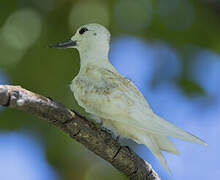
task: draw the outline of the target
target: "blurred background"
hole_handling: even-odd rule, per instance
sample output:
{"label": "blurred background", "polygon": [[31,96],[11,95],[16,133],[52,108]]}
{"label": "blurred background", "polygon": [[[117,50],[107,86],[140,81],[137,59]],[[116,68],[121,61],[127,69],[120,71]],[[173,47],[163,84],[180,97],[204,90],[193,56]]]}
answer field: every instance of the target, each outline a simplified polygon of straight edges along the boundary
{"label": "blurred background", "polygon": [[[84,24],[93,22],[105,25],[112,33],[110,56],[111,62],[122,75],[132,80],[148,100],[153,110],[167,120],[205,140],[210,145],[206,147],[174,139],[172,140],[180,152],[180,156],[164,153],[173,176],[168,174],[146,147],[142,145],[137,145],[129,141],[123,142],[128,144],[144,159],[151,163],[154,169],[158,172],[162,179],[171,180],[179,180],[192,179],[197,180],[215,179],[220,176],[219,162],[220,142],[218,138],[220,130],[220,12],[220,1],[216,0],[92,0],[0,0],[0,84],[9,84],[18,85],[45,96],[49,96],[61,102],[67,106],[83,113],[74,100],[73,95],[69,89],[69,84],[79,70],[79,56],[76,50],[69,50],[48,49],[48,45],[67,39],[73,35],[78,27]],[[0,179],[5,180],[102,180],[123,180],[127,179],[107,163],[70,138],[64,133],[47,122],[39,119],[29,114],[15,110],[0,107]]]}

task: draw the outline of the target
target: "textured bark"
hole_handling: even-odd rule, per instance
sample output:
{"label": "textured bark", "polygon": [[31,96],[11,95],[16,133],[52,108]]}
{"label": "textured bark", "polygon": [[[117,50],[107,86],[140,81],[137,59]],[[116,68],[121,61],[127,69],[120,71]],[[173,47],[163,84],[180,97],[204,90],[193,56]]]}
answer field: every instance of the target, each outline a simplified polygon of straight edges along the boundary
{"label": "textured bark", "polygon": [[146,162],[142,159],[133,151],[127,147],[121,146],[119,142],[113,138],[109,132],[98,127],[93,123],[78,115],[64,106],[60,103],[45,97],[29,91],[24,89],[19,86],[0,85],[0,105],[7,107],[14,108],[33,114],[39,117],[48,121],[68,134],[72,138],[76,140],[82,144],[87,148],[113,165],[117,169],[128,177],[132,180],[160,180],[160,178],[157,174],[152,168],[150,164]]}

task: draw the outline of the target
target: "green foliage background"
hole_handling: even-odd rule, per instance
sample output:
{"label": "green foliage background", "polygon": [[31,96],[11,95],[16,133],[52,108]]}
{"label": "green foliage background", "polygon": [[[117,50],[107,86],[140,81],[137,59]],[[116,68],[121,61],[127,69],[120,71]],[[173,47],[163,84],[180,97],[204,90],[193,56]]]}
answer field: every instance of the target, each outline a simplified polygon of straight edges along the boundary
{"label": "green foliage background", "polygon": [[[0,50],[1,55],[0,60],[0,69],[6,73],[11,84],[20,85],[25,88],[43,95],[51,97],[63,103],[68,107],[82,111],[73,100],[73,96],[68,86],[73,78],[77,73],[79,69],[79,56],[77,50],[57,50],[46,48],[51,44],[69,38],[75,31],[76,27],[70,28],[69,17],[73,7],[80,3],[87,3],[88,1],[78,0],[38,0],[32,0],[28,1],[24,0],[0,0],[0,29],[3,27],[8,17],[16,11],[28,8],[37,12],[40,16],[42,28],[39,38],[31,45],[28,48],[19,60],[9,64],[6,62],[9,55],[15,53],[9,48],[5,48],[6,44],[0,42],[2,50],[4,45],[5,54]],[[181,76],[174,81],[182,88],[186,96],[191,97],[196,94],[207,95],[204,89],[197,84],[190,76],[188,72],[189,68],[189,61],[194,52],[191,51],[191,45],[195,44],[198,46],[220,53],[220,38],[219,34],[220,30],[220,7],[217,1],[210,2],[203,0],[196,1],[194,0],[190,1],[194,8],[194,19],[193,23],[189,28],[177,30],[166,26],[157,13],[160,4],[160,0],[150,1],[153,13],[153,17],[149,26],[140,30],[126,29],[122,28],[118,22],[115,13],[115,7],[119,1],[115,0],[104,1],[89,1],[91,4],[98,3],[104,4],[109,13],[108,27],[114,37],[124,34],[132,35],[150,41],[160,39],[169,43],[178,51],[181,56],[183,66]],[[88,172],[91,179],[110,179],[126,179],[123,176],[105,162],[86,150],[84,147],[71,139],[62,132],[45,121],[39,119],[29,114],[12,109],[5,109],[0,114],[0,131],[26,131],[41,138],[43,144],[46,148],[46,154],[49,162],[60,174],[62,179],[86,179]],[[76,17],[82,24],[91,21],[85,18],[93,12],[82,12],[82,16]],[[166,18],[168,22],[173,20],[177,12],[174,11],[173,14],[168,14]],[[157,83],[157,79],[152,80],[152,87]],[[166,2],[172,6],[173,2],[170,0]],[[185,11],[180,4],[179,11]],[[102,22],[99,15],[96,20]],[[177,24],[182,23],[180,18]],[[133,27],[136,24],[129,24]],[[91,170],[92,165],[96,166]]]}

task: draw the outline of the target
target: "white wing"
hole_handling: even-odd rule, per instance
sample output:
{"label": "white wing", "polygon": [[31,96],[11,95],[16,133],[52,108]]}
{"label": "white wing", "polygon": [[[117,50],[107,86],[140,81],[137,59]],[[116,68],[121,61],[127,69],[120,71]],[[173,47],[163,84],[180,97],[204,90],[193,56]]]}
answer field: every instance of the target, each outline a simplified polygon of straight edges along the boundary
{"label": "white wing", "polygon": [[[194,136],[184,131],[172,124],[166,121],[155,114],[153,112],[147,103],[145,99],[132,82],[124,78],[117,73],[111,71],[107,69],[99,68],[94,69],[90,70],[92,71],[87,70],[86,78],[82,78],[79,75],[77,87],[81,86],[79,91],[86,91],[84,92],[80,92],[81,95],[77,97],[79,105],[85,108],[86,111],[102,118],[120,122],[126,125],[133,126],[141,131],[145,131],[154,134],[164,136],[169,136],[201,144],[206,145],[206,143]],[[91,79],[86,79],[88,77]]]}

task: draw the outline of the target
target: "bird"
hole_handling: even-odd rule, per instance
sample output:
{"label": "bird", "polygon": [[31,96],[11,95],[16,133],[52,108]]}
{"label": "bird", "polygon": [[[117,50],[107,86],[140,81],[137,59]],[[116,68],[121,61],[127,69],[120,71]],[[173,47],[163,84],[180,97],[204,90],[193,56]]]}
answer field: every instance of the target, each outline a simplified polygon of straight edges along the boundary
{"label": "bird", "polygon": [[167,121],[153,112],[147,101],[131,80],[128,79],[119,74],[110,62],[108,57],[110,46],[110,32],[102,25],[94,23],[92,23],[81,26],[71,38],[65,41],[57,43],[48,47],[53,48],[74,48],[79,51],[80,61],[80,68],[79,72],[71,82],[70,87],[78,104],[97,121],[101,121],[102,125],[114,133],[119,137],[124,137],[132,140],[139,144],[143,144],[146,145],[170,174],[170,171],[166,161],[161,152],[163,151],[178,155],[179,153],[174,145],[168,137],[172,137],[203,145],[207,145],[204,141],[193,135],[181,129]]}

